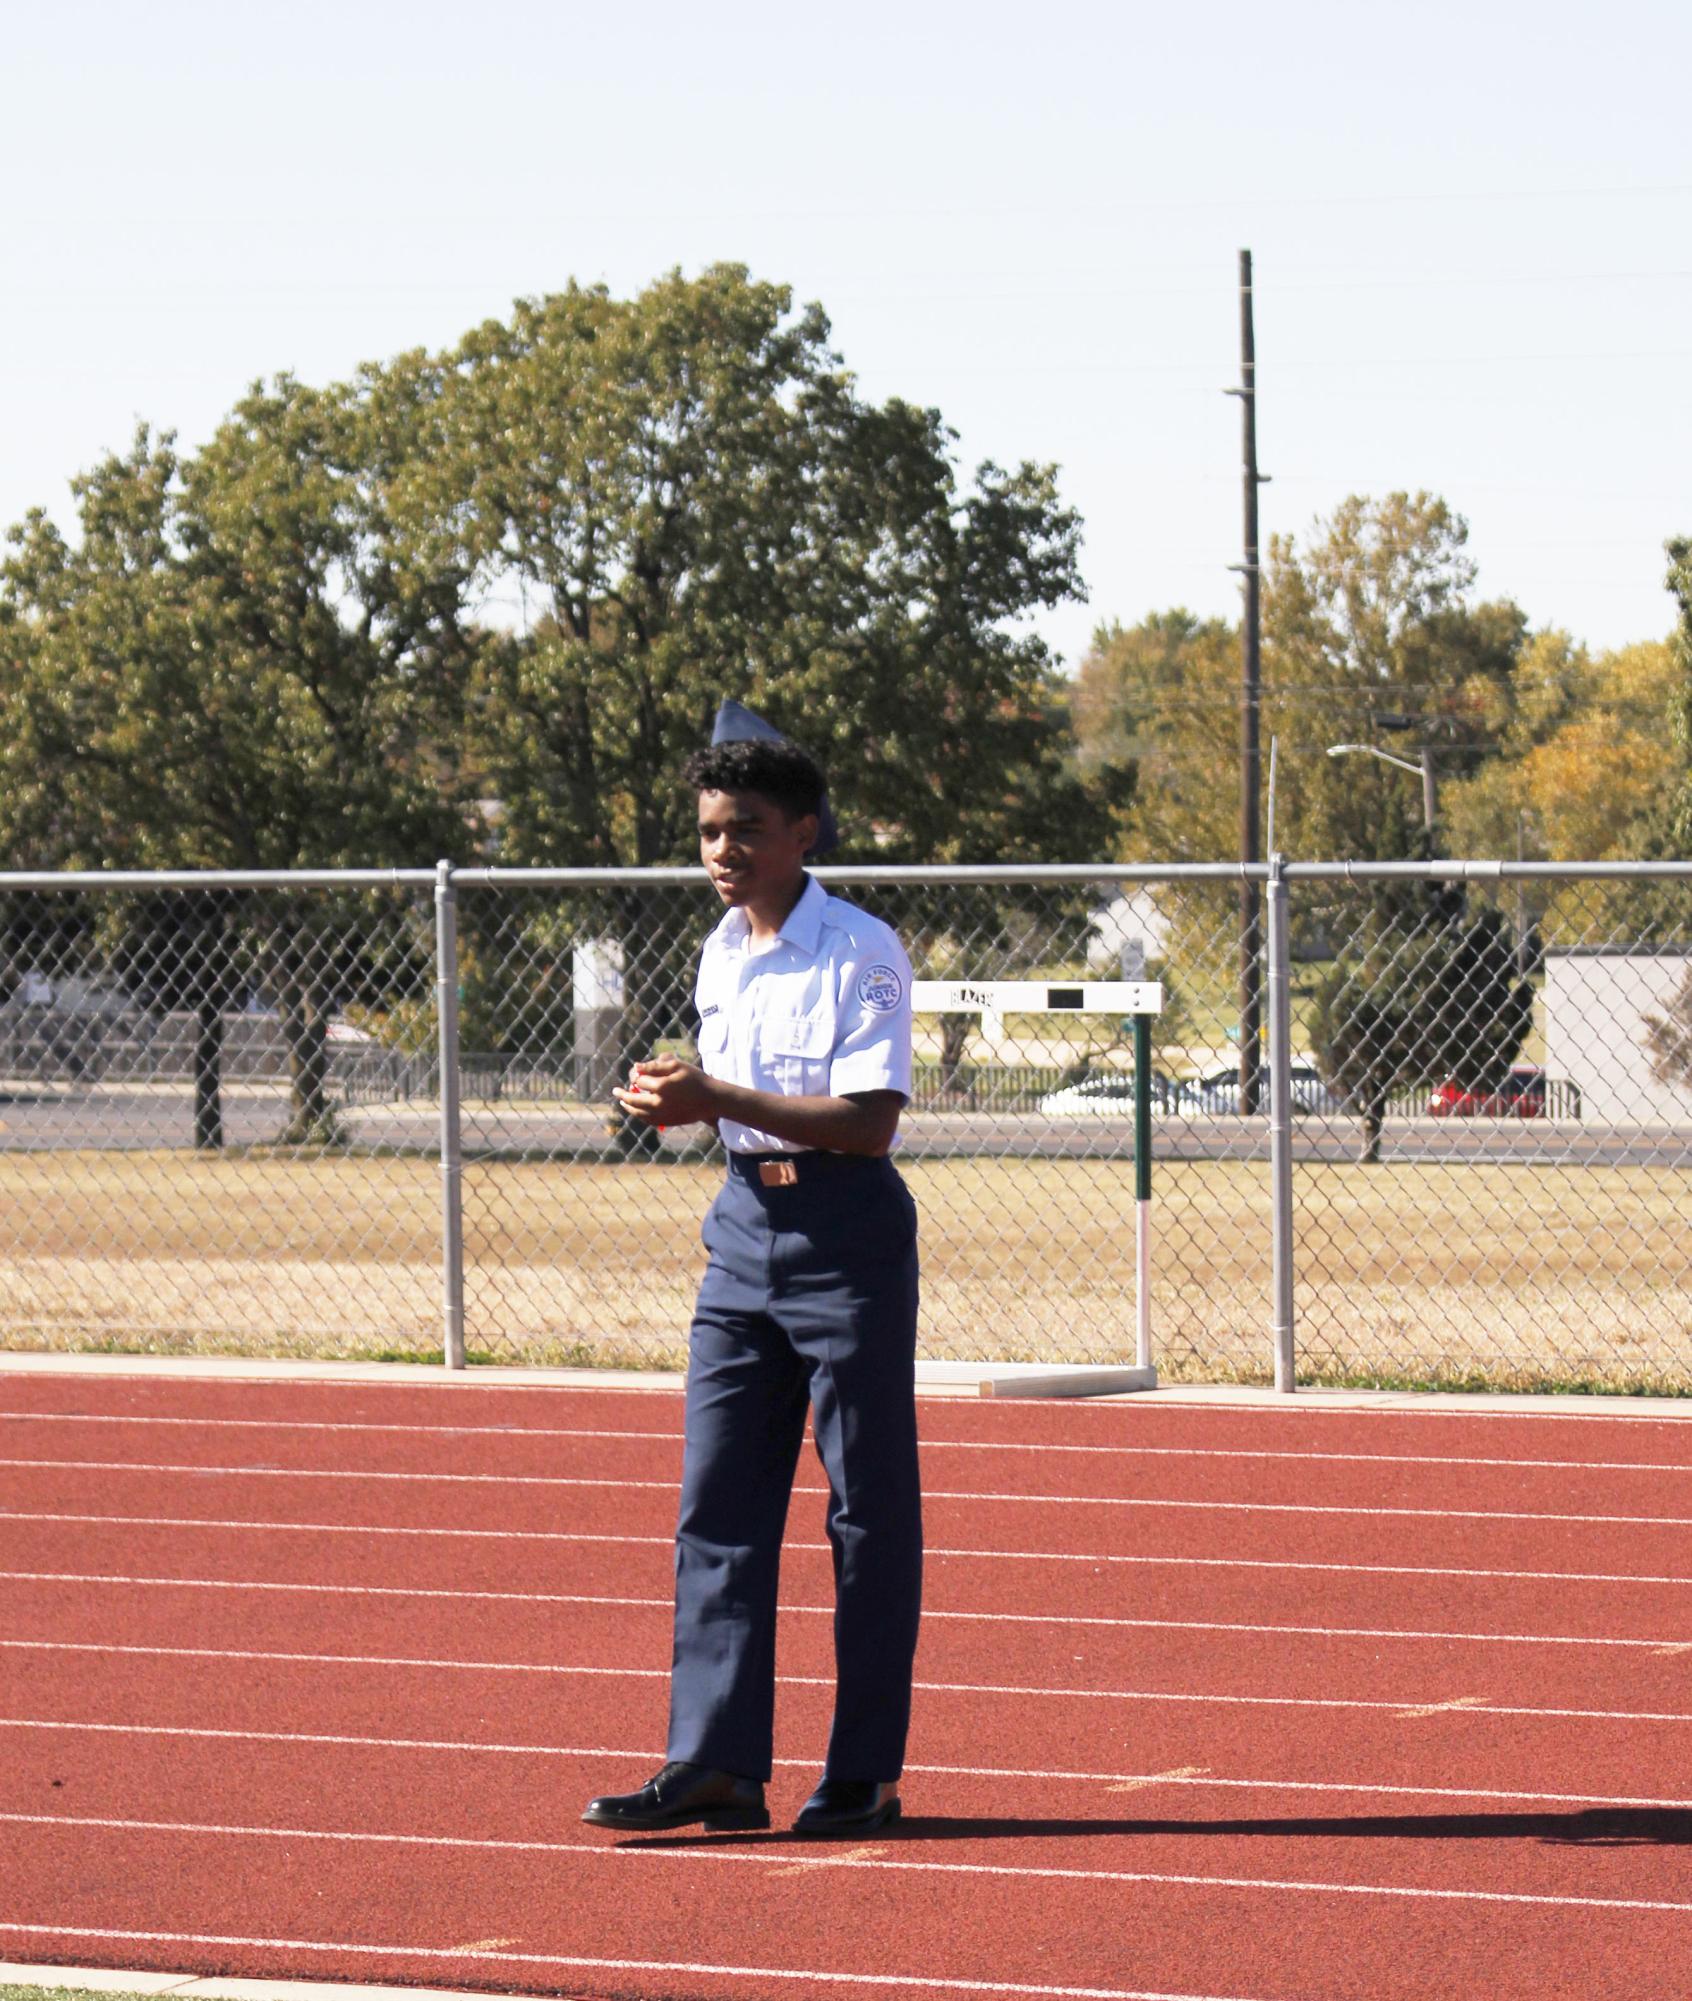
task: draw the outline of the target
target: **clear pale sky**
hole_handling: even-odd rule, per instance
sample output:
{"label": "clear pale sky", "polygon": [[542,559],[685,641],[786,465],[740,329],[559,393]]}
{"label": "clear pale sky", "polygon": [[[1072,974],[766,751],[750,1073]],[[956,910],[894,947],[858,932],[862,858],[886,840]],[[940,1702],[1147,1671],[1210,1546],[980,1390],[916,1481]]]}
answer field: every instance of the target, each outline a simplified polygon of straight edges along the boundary
{"label": "clear pale sky", "polygon": [[0,132],[0,522],[37,503],[66,518],[69,477],[147,421],[198,442],[252,378],[287,368],[318,382],[409,346],[446,344],[472,323],[575,276],[627,294],[666,268],[735,259],[823,304],[865,394],[935,404],[959,434],[960,461],[1053,459],[1085,524],[1089,600],[1043,622],[1072,663],[1096,621],[1182,604],[1206,613],[1236,609],[1240,525],[1238,368],[1237,250],[1255,252],[1264,530],[1299,531],[1347,492],[1430,487],[1469,518],[1481,587],[1601,647],[1667,631],[1663,538],[1692,531],[1692,147],[1686,119],[1692,12],[1681,0],[1241,5],[932,4],[594,6],[380,0],[109,3],[7,9]]}

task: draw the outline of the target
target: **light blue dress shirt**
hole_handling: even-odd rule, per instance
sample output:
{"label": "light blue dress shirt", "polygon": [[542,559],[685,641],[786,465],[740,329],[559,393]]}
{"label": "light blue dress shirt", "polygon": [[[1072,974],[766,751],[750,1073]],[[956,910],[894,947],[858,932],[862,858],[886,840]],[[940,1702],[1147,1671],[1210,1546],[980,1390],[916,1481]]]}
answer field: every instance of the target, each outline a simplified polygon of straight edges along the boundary
{"label": "light blue dress shirt", "polygon": [[[754,1089],[789,1096],[834,1096],[888,1089],[910,1097],[912,1073],[912,981],[908,957],[891,927],[827,892],[811,877],[774,941],[758,947],[742,909],[729,910],[704,944],[696,984],[700,1064],[708,1075]],[[725,1118],[720,1122],[721,1141],[733,1153],[802,1152],[795,1144]]]}

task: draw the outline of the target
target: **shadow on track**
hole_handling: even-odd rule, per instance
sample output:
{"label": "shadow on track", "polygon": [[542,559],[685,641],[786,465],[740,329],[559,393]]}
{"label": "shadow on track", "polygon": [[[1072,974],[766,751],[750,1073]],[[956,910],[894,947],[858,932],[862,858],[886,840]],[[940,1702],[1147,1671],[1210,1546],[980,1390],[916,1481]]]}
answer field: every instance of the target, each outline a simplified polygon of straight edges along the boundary
{"label": "shadow on track", "polygon": [[[844,1843],[1064,1839],[1081,1837],[1232,1836],[1378,1838],[1409,1840],[1530,1840],[1577,1847],[1692,1846],[1692,1810],[1676,1808],[1605,1808],[1565,1812],[1507,1812],[1233,1818],[1040,1818],[913,1815],[872,1834],[846,1838]],[[622,1844],[647,1848],[711,1845],[802,1847],[822,1855],[835,1843],[774,1832],[752,1835],[665,1834]]]}
{"label": "shadow on track", "polygon": [[1655,1808],[1595,1808],[1566,1813],[1506,1812],[1169,1819],[1018,1819],[1013,1817],[911,1816],[887,1832],[890,1839],[943,1840],[1062,1837],[1104,1834],[1143,1835],[1287,1836],[1429,1840],[1525,1839],[1570,1846],[1692,1845],[1692,1810]]}

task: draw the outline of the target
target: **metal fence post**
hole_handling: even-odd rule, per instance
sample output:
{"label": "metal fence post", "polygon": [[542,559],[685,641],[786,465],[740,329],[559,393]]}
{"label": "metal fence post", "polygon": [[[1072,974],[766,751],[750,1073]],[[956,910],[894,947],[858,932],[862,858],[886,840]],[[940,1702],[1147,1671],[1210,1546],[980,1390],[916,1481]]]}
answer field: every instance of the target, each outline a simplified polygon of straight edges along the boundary
{"label": "metal fence post", "polygon": [[441,859],[436,869],[436,968],[442,1217],[443,1359],[449,1370],[465,1367],[464,1320],[464,1276],[459,1037],[459,985],[456,888],[452,863]]}
{"label": "metal fence post", "polygon": [[1289,1394],[1295,1389],[1294,1259],[1291,1139],[1291,1034],[1290,937],[1284,857],[1278,854],[1270,857],[1267,891],[1267,986],[1269,1043],[1272,1230],[1272,1318],[1276,1390]]}
{"label": "metal fence post", "polygon": [[1151,1050],[1150,1015],[1137,1012],[1133,1019],[1133,1042],[1135,1069],[1135,1134],[1134,1143],[1136,1198],[1135,1268],[1136,1272],[1136,1366],[1144,1370],[1153,1367],[1150,1293],[1151,1271]]}

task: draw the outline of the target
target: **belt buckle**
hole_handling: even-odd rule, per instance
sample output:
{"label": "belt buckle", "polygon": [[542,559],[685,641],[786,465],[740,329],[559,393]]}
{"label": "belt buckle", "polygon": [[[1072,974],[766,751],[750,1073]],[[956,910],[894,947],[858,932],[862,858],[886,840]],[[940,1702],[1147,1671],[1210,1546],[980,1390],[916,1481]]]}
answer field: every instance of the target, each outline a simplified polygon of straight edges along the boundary
{"label": "belt buckle", "polygon": [[759,1180],[764,1187],[780,1187],[797,1185],[799,1174],[796,1162],[790,1159],[764,1161],[759,1163]]}

